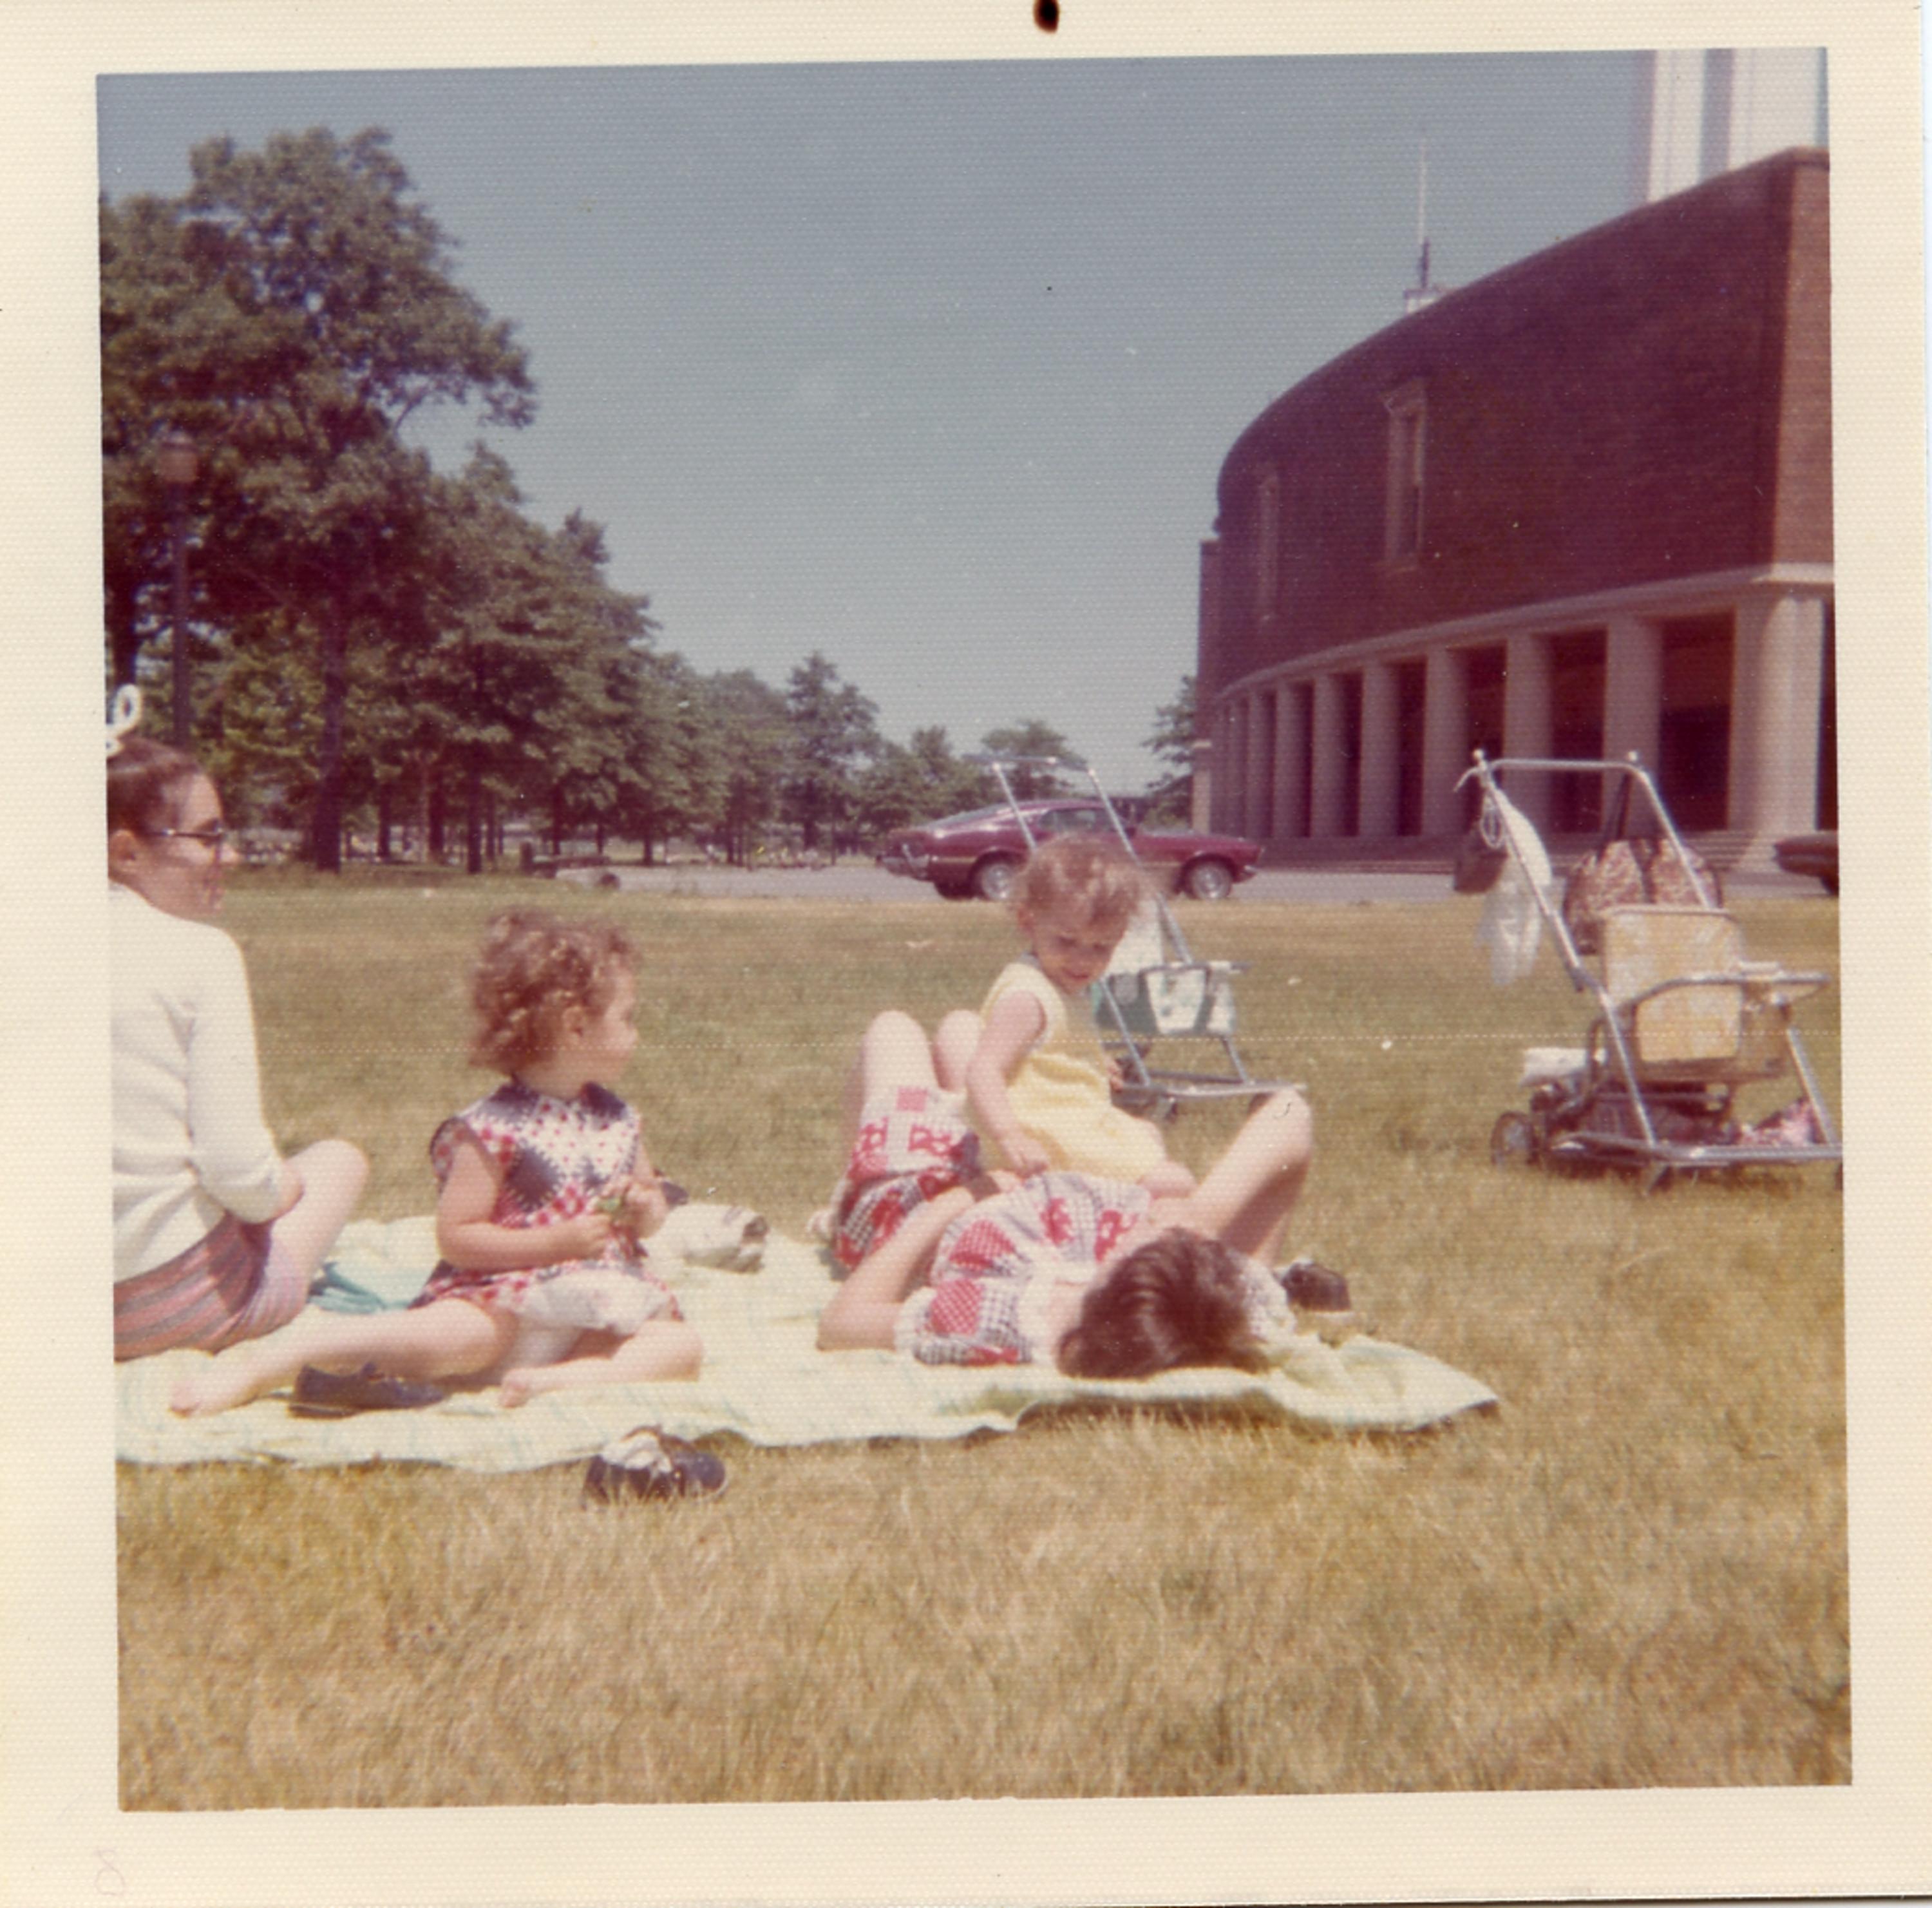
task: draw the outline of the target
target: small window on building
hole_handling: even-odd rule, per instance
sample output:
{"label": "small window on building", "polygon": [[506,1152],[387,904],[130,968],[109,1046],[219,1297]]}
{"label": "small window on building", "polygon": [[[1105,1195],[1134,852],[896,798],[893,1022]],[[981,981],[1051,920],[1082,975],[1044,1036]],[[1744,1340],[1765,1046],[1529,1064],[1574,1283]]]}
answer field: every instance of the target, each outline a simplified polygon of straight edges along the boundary
{"label": "small window on building", "polygon": [[1256,614],[1264,623],[1274,617],[1278,611],[1281,524],[1280,473],[1271,467],[1263,473],[1258,490],[1256,518]]}
{"label": "small window on building", "polygon": [[1420,555],[1424,519],[1424,488],[1426,445],[1426,403],[1423,386],[1418,380],[1388,395],[1384,400],[1389,420],[1384,558],[1389,563],[1413,561]]}

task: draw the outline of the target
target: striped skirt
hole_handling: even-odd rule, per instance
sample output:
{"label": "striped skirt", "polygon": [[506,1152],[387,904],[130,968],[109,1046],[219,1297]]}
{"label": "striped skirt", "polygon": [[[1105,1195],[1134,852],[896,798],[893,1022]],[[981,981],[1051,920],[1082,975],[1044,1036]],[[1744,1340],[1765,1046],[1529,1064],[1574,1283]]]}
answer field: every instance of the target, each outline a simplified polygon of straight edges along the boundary
{"label": "striped skirt", "polygon": [[115,1357],[117,1363],[184,1347],[213,1352],[276,1330],[292,1320],[308,1301],[309,1282],[274,1242],[272,1224],[244,1222],[229,1214],[201,1241],[167,1263],[116,1285],[114,1299]]}

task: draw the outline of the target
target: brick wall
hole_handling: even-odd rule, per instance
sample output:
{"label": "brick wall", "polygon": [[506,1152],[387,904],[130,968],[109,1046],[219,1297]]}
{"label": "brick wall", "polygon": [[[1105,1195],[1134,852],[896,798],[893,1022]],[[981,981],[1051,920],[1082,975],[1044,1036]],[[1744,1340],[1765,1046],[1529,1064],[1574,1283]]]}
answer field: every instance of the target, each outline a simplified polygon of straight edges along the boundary
{"label": "brick wall", "polygon": [[[1201,676],[1207,694],[1250,670],[1382,634],[1549,600],[1782,559],[1828,562],[1831,557],[1828,161],[1822,152],[1784,154],[1628,215],[1466,287],[1376,335],[1296,386],[1256,419],[1228,453],[1220,476],[1218,636],[1202,644]],[[1426,400],[1425,479],[1420,549],[1408,560],[1385,560],[1389,435],[1387,396],[1419,383]],[[1280,473],[1278,584],[1271,606],[1257,602],[1258,495],[1268,469]]]}

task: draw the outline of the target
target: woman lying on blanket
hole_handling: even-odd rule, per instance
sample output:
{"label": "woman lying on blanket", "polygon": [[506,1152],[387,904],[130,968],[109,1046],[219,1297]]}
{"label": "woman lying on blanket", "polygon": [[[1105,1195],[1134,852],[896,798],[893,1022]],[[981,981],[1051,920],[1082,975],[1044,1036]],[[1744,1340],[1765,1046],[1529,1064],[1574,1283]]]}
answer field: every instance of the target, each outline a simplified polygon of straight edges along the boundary
{"label": "woman lying on blanket", "polygon": [[1312,1123],[1306,1104],[1292,1090],[1268,1095],[1193,1193],[1156,1197],[1138,1185],[1055,1170],[1022,1179],[980,1168],[976,1138],[955,1095],[944,1090],[924,1032],[907,1016],[888,1012],[867,1029],[857,1073],[858,1126],[835,1216],[835,1248],[842,1259],[865,1248],[820,1320],[820,1348],[901,1348],[925,1363],[979,1365],[1051,1361],[1072,1377],[1135,1378],[1182,1366],[1259,1366],[1268,1339],[1290,1328],[1284,1288],[1261,1266],[1271,1262],[1312,1158]]}

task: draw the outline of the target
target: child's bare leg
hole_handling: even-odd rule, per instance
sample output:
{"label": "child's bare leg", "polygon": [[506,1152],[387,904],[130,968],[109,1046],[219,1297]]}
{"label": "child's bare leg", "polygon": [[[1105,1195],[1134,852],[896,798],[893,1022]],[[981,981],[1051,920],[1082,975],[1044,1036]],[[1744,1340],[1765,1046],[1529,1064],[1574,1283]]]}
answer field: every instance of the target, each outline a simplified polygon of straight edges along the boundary
{"label": "child's bare leg", "polygon": [[1305,1101],[1292,1089],[1270,1095],[1254,1112],[1197,1188],[1185,1197],[1161,1200],[1151,1215],[1160,1223],[1182,1226],[1220,1239],[1237,1250],[1264,1259],[1274,1254],[1305,1181],[1313,1151],[1312,1116]]}
{"label": "child's bare leg", "polygon": [[448,1300],[416,1310],[350,1316],[308,1312],[280,1331],[227,1349],[176,1385],[170,1398],[170,1408],[180,1415],[203,1415],[233,1408],[292,1381],[304,1365],[338,1372],[352,1372],[373,1362],[385,1375],[418,1381],[484,1372],[505,1356],[514,1341],[514,1318],[488,1313],[460,1300]]}
{"label": "child's bare leg", "polygon": [[1168,1158],[1149,1172],[1138,1182],[1144,1189],[1156,1198],[1184,1197],[1196,1191],[1198,1182],[1191,1171],[1181,1162]]}
{"label": "child's bare leg", "polygon": [[578,1356],[555,1364],[517,1368],[504,1374],[499,1393],[503,1405],[514,1409],[543,1393],[572,1387],[658,1381],[689,1380],[698,1376],[702,1360],[702,1342],[692,1327],[680,1321],[657,1320],[649,1322],[610,1351]]}
{"label": "child's bare leg", "polygon": [[962,1008],[949,1014],[941,1020],[932,1044],[932,1060],[938,1086],[949,1092],[964,1090],[966,1071],[984,1032],[984,1023],[978,1013]]}
{"label": "child's bare leg", "polygon": [[358,1148],[344,1140],[333,1139],[317,1142],[294,1156],[290,1162],[302,1174],[304,1191],[297,1203],[275,1221],[272,1232],[275,1245],[287,1254],[304,1277],[313,1274],[357,1205],[369,1172],[367,1159]]}

